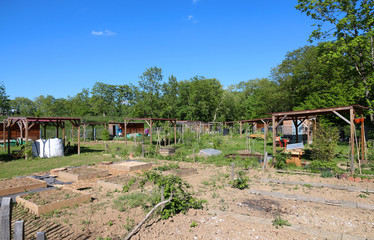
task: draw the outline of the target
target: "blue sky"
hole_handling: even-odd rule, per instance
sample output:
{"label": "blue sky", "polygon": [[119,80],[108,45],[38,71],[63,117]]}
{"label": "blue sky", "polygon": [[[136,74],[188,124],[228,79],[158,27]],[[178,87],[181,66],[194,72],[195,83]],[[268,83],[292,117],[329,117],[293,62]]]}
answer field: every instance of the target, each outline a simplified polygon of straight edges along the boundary
{"label": "blue sky", "polygon": [[310,18],[295,9],[298,0],[230,0],[133,0],[0,0],[0,79],[4,84],[11,99],[15,97],[26,97],[33,99],[38,96],[50,94],[57,98],[62,97],[73,96],[84,88],[91,88],[96,81],[111,84],[137,84],[140,76],[146,68],[154,66],[162,68],[165,81],[172,74],[179,80],[185,80],[197,75],[209,78],[217,78],[225,86],[256,78],[269,77],[271,69],[281,63],[286,53],[308,44],[307,39],[312,30]]}

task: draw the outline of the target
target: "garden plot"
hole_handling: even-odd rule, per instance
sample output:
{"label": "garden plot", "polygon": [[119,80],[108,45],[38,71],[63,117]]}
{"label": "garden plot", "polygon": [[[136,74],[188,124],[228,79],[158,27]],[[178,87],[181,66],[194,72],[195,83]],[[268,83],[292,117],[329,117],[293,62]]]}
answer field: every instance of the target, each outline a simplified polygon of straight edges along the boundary
{"label": "garden plot", "polygon": [[194,175],[198,174],[197,173],[197,169],[195,168],[178,168],[174,169],[171,169],[167,171],[162,172],[163,175],[174,175],[182,178]]}
{"label": "garden plot", "polygon": [[44,181],[39,180],[29,177],[23,177],[21,178],[17,178],[1,181],[0,182],[0,196],[5,196],[22,192],[34,189],[47,187],[47,183]]}
{"label": "garden plot", "polygon": [[66,171],[62,171],[58,172],[58,174],[59,178],[60,178],[72,181],[77,181],[81,180],[90,179],[98,177],[104,177],[109,175],[109,171],[104,169],[100,169],[92,167],[78,167],[76,168],[69,169]]}
{"label": "garden plot", "polygon": [[81,193],[83,192],[71,189],[58,188],[54,189],[40,192],[25,194],[27,195],[17,196],[16,199],[17,203],[22,205],[27,208],[38,216],[48,213],[54,210],[63,208],[86,202],[91,200],[91,194]]}
{"label": "garden plot", "polygon": [[[120,176],[116,176],[98,180],[97,183],[98,186],[103,188],[103,189],[111,191],[121,191],[123,190],[123,186],[126,185],[131,182],[131,181],[134,177],[135,176],[127,175],[118,175]],[[138,189],[139,185],[139,182],[132,183],[128,191],[130,191]],[[144,185],[146,186],[144,187],[152,185],[152,183],[148,182]]]}
{"label": "garden plot", "polygon": [[129,172],[140,170],[146,170],[152,168],[152,163],[143,162],[137,161],[124,161],[116,164],[111,165],[110,168],[116,170],[120,170],[124,171]]}

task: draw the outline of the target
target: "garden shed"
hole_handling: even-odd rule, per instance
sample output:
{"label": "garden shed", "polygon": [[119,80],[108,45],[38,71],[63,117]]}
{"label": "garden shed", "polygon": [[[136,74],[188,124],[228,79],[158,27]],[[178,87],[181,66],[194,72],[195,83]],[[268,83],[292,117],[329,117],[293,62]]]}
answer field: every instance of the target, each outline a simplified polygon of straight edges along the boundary
{"label": "garden shed", "polygon": [[120,129],[122,129],[124,135],[136,133],[140,134],[144,134],[145,129],[144,126],[145,123],[143,122],[131,122],[127,123],[126,130],[126,134],[124,131],[125,127],[125,123],[123,122],[109,122],[108,127],[109,135],[113,137],[118,135],[119,128]]}

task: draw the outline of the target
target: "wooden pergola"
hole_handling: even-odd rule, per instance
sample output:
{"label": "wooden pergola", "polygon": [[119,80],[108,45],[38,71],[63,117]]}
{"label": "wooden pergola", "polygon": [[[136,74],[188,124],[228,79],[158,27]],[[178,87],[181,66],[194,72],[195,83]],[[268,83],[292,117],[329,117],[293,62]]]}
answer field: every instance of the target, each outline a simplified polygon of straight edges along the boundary
{"label": "wooden pergola", "polygon": [[107,123],[105,122],[83,122],[85,123],[81,123],[79,124],[83,127],[84,135],[83,133],[84,142],[86,142],[86,128],[89,126],[93,127],[92,128],[92,139],[95,140],[94,130],[96,125],[104,125],[105,129],[107,125]]}
{"label": "wooden pergola", "polygon": [[[177,133],[177,129],[176,124],[177,120],[176,119],[162,118],[124,118],[124,131],[126,134],[127,130],[127,124],[131,122],[132,121],[145,121],[149,127],[150,129],[150,142],[152,145],[152,131],[153,125],[155,122],[162,121],[170,122],[174,127],[174,145],[176,145],[176,141],[177,137],[176,138]],[[127,137],[125,137],[125,143],[127,146]]]}
{"label": "wooden pergola", "polygon": [[[290,118],[293,122],[296,128],[297,128],[307,119],[315,118],[316,116],[334,114],[343,120],[350,125],[351,147],[351,173],[354,173],[354,142],[355,126],[354,122],[355,114],[363,114],[363,110],[369,109],[360,105],[350,105],[348,106],[334,107],[308,110],[292,111],[287,112],[269,113],[272,115],[273,133],[273,157],[276,153],[276,129],[286,118]],[[364,142],[364,124],[362,121],[361,126],[361,139],[362,143]],[[361,143],[362,149],[362,159],[364,159],[364,144]],[[342,115],[343,114],[349,114],[349,120]],[[296,131],[296,140],[298,143],[298,131]],[[309,126],[308,128],[308,139],[309,137]]]}
{"label": "wooden pergola", "polygon": [[[51,117],[9,117],[6,119],[4,119],[3,129],[4,149],[5,152],[6,150],[5,138],[8,142],[8,154],[10,154],[10,130],[13,125],[17,124],[21,127],[21,132],[25,132],[25,144],[27,144],[29,139],[28,133],[30,129],[33,125],[38,124],[43,127],[44,138],[46,138],[46,129],[47,125],[54,125],[56,128],[56,138],[59,134],[59,128],[62,128],[63,136],[63,143],[65,147],[65,121],[71,121],[72,125],[78,127],[78,155],[80,155],[80,118]],[[6,129],[7,131],[7,139],[6,136]],[[28,155],[25,155],[26,160]]]}

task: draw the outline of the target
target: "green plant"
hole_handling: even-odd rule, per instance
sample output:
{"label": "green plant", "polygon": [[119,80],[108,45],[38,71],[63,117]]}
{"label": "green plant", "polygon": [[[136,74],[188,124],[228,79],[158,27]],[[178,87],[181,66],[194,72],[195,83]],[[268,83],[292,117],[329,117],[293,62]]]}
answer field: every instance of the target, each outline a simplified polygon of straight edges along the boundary
{"label": "green plant", "polygon": [[286,166],[286,162],[289,157],[290,154],[288,154],[284,152],[280,152],[276,154],[275,157],[276,160],[274,164],[275,168],[280,169],[284,169]]}
{"label": "green plant", "polygon": [[138,178],[132,177],[129,182],[122,187],[123,188],[123,192],[128,192],[131,187],[137,180],[137,179]]}
{"label": "green plant", "polygon": [[331,172],[331,171],[335,173],[338,171],[338,166],[337,168],[336,162],[331,161],[327,161],[315,160],[313,161],[312,161],[308,168],[313,172],[315,173],[322,172]]}
{"label": "green plant", "polygon": [[232,186],[235,188],[237,188],[241,190],[248,188],[249,186],[248,184],[249,178],[246,176],[244,171],[240,171],[237,178],[233,180]]}
{"label": "green plant", "polygon": [[26,157],[31,158],[35,157],[33,156],[32,147],[32,143],[30,142],[26,142],[28,143],[24,144],[23,157],[28,156]]}
{"label": "green plant", "polygon": [[367,198],[369,197],[365,194],[359,194],[358,197],[363,198]]}
{"label": "green plant", "polygon": [[190,227],[194,227],[198,226],[197,222],[195,221],[193,221],[190,226]]}
{"label": "green plant", "polygon": [[152,168],[155,170],[163,171],[167,171],[173,169],[177,169],[179,168],[179,164],[177,163],[173,164],[175,163],[169,163],[171,164],[167,164],[160,166]]}
{"label": "green plant", "polygon": [[126,222],[126,224],[124,226],[127,231],[129,231],[135,226],[135,222],[134,219],[127,217]]}
{"label": "green plant", "polygon": [[330,172],[332,171],[324,171],[321,173],[321,177],[326,178],[331,178],[335,176]]}
{"label": "green plant", "polygon": [[108,221],[107,225],[110,227],[114,224],[112,220]]}
{"label": "green plant", "polygon": [[283,229],[283,226],[291,226],[291,225],[288,221],[283,219],[279,216],[277,217],[273,220],[272,221],[272,225],[275,226],[277,227],[275,228],[282,227]]}
{"label": "green plant", "polygon": [[312,156],[311,156],[313,160],[318,161],[327,162],[331,162],[335,156],[335,151],[338,145],[339,136],[339,132],[337,128],[329,126],[318,125],[315,132],[315,136],[312,147],[313,147]]}
{"label": "green plant", "polygon": [[109,130],[108,129],[104,129],[102,132],[102,138],[104,141],[108,141],[110,138],[109,134]]}

